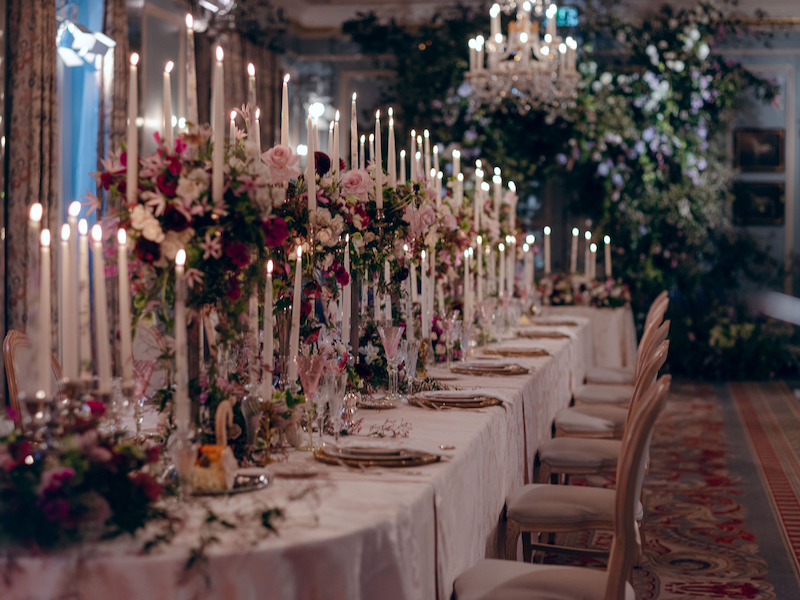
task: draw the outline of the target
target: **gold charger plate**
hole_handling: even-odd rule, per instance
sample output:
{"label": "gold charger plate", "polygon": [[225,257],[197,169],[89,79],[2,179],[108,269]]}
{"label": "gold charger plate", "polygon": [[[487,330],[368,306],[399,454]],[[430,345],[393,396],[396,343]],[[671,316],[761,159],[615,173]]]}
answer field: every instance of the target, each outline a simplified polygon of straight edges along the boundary
{"label": "gold charger plate", "polygon": [[548,320],[550,319],[540,320],[534,319],[530,321],[530,325],[537,326],[561,326],[576,327],[580,325],[577,322],[569,320]]}
{"label": "gold charger plate", "polygon": [[521,348],[491,348],[483,350],[484,355],[507,357],[540,357],[549,356],[550,354],[546,349],[540,348],[527,349]]}
{"label": "gold charger plate", "polygon": [[569,338],[569,335],[561,332],[553,331],[522,331],[517,333],[517,337],[528,339],[560,339]]}
{"label": "gold charger plate", "polygon": [[445,408],[472,409],[483,408],[493,406],[499,406],[503,404],[502,400],[495,397],[483,395],[476,395],[473,399],[465,400],[449,399],[432,397],[416,396],[409,397],[408,401],[410,405],[426,408],[440,409]]}
{"label": "gold charger plate", "polygon": [[345,465],[353,467],[412,467],[430,464],[440,460],[442,456],[412,449],[403,449],[394,454],[378,455],[372,456],[364,455],[330,454],[324,448],[314,450],[313,455],[318,461],[333,465]]}
{"label": "gold charger plate", "polygon": [[451,367],[451,372],[468,375],[495,376],[520,375],[529,373],[529,369],[520,365],[514,364],[508,364],[502,369],[486,367],[477,364],[473,367],[455,365]]}

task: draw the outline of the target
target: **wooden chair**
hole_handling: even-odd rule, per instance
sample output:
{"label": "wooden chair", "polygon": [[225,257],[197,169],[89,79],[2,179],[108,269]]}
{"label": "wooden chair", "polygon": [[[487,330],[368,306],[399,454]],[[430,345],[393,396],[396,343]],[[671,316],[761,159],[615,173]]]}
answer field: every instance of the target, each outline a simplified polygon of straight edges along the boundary
{"label": "wooden chair", "polygon": [[[22,413],[19,398],[20,383],[19,379],[20,367],[29,365],[33,357],[30,343],[26,334],[16,330],[9,330],[5,337],[3,347],[3,354],[9,392],[9,404],[16,414],[16,425],[19,430],[22,426]],[[61,367],[56,357],[51,353],[50,361],[51,367],[51,386],[54,391],[59,390],[59,383],[62,377]]]}
{"label": "wooden chair", "polygon": [[[635,600],[634,588],[628,581],[637,551],[637,529],[635,523],[639,493],[644,478],[647,450],[656,419],[665,404],[670,382],[670,376],[660,378],[642,400],[633,418],[630,429],[623,441],[623,450],[617,472],[618,480],[617,490],[604,490],[613,496],[610,504],[603,503],[609,514],[601,516],[610,524],[614,532],[607,570],[603,571],[594,568],[533,564],[484,558],[457,578],[454,585],[454,599],[459,600],[540,600],[552,598],[590,600]],[[564,490],[598,490],[593,488],[554,486],[542,486]],[[513,542],[515,552],[518,533]]]}
{"label": "wooden chair", "polygon": [[[578,402],[573,406],[560,410],[554,419],[555,437],[577,437],[621,439],[625,424],[628,419],[631,405],[640,397],[644,390],[655,378],[657,371],[651,375],[649,382],[643,374],[646,366],[659,351],[669,334],[670,322],[668,319],[656,329],[651,330],[652,334],[648,333],[648,339],[643,341],[643,360],[637,368],[637,378],[629,396],[624,403],[594,401],[590,402]],[[605,388],[610,386],[594,386],[600,388]]]}

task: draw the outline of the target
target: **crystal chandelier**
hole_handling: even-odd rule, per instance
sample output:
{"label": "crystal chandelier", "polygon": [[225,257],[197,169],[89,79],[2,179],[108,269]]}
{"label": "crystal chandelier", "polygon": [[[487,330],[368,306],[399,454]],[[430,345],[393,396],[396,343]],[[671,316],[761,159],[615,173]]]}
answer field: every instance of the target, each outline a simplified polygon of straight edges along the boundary
{"label": "crystal chandelier", "polygon": [[[496,3],[490,8],[491,30],[488,40],[481,36],[469,40],[469,70],[465,78],[473,91],[473,97],[481,104],[493,106],[507,98],[516,99],[520,109],[523,113],[535,108],[556,111],[570,105],[574,100],[579,77],[576,68],[576,56],[577,42],[570,36],[564,38],[559,35],[556,25],[559,8],[548,0],[525,1],[519,4],[512,0],[507,0],[501,5]],[[509,22],[507,34],[503,34],[501,28],[501,11],[510,16],[515,11],[515,18]]]}

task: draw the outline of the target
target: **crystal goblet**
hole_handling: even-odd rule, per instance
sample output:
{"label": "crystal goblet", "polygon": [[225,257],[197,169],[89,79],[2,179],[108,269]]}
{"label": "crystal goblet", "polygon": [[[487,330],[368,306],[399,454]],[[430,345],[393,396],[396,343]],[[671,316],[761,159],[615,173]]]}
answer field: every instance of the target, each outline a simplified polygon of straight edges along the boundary
{"label": "crystal goblet", "polygon": [[383,399],[381,403],[389,407],[394,407],[399,399],[398,392],[398,363],[397,359],[398,351],[398,346],[404,330],[404,325],[393,325],[391,321],[386,320],[379,322],[377,327],[383,345],[390,373],[390,386],[387,394]]}
{"label": "crystal goblet", "polygon": [[313,421],[313,408],[321,375],[326,361],[326,357],[318,355],[309,355],[307,356],[296,356],[295,359],[302,388],[305,396],[306,406],[309,422],[309,442],[307,447],[299,448],[303,451],[313,451],[313,429],[311,425]]}

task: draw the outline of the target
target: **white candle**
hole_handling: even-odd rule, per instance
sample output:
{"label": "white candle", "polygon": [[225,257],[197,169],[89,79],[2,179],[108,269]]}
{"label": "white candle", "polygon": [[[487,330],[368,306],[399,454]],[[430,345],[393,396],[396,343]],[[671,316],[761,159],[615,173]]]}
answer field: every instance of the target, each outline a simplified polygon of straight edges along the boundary
{"label": "white candle", "polygon": [[138,111],[138,69],[139,55],[135,52],[130,55],[129,84],[128,107],[128,121],[126,147],[126,198],[129,205],[133,204],[136,200],[138,195],[138,130],[136,122]]}
{"label": "white candle", "polygon": [[578,241],[578,236],[579,232],[578,228],[572,228],[572,241],[571,245],[570,266],[570,272],[573,274],[577,272],[577,263]]}
{"label": "white candle", "polygon": [[216,51],[216,60],[214,65],[212,95],[212,129],[213,137],[212,160],[212,202],[219,207],[223,202],[224,181],[223,177],[224,143],[223,132],[225,111],[224,106],[225,99],[224,94],[224,70],[223,63],[224,53],[221,47],[217,46]]}
{"label": "white candle", "polygon": [[195,45],[193,27],[193,19],[192,15],[187,13],[186,17],[187,39],[187,50],[186,73],[187,82],[186,103],[186,120],[194,125],[198,124],[197,89],[195,55]]}
{"label": "white candle", "polygon": [[164,142],[169,151],[173,151],[174,149],[172,100],[171,87],[171,73],[174,67],[174,61],[168,61],[165,66],[163,74],[163,128],[162,130]]}
{"label": "white candle", "polygon": [[505,245],[501,242],[498,247],[499,251],[498,270],[499,279],[498,288],[498,296],[503,295],[505,286],[505,273],[506,269],[504,267],[505,263],[504,259],[505,255]]}
{"label": "white candle", "polygon": [[337,109],[335,113],[334,125],[333,146],[331,161],[332,159],[332,173],[335,181],[338,182],[340,174],[340,159],[339,154],[340,138],[339,127],[340,113]]}
{"label": "white candle", "polygon": [[545,275],[550,275],[551,271],[551,229],[549,226],[545,226],[543,232],[544,230],[544,267]]}
{"label": "white candle", "polygon": [[236,142],[236,110],[230,112],[230,120],[229,137],[229,141],[231,146],[235,146]]}
{"label": "white candle", "polygon": [[73,278],[73,263],[77,256],[71,252],[72,242],[76,242],[77,232],[73,230],[69,223],[64,223],[61,230],[60,257],[61,294],[60,312],[61,336],[61,363],[65,377],[74,381],[77,376],[77,346],[75,336],[77,330],[74,326],[77,313],[75,294],[74,290],[77,278]]}
{"label": "white candle", "polygon": [[[415,173],[415,177],[414,181],[418,181],[420,182],[424,181],[425,177],[423,173],[422,162],[422,154],[419,150],[414,154],[413,167]],[[421,136],[417,136],[419,137],[418,146],[421,146]]]}
{"label": "white candle", "polygon": [[[49,326],[49,320],[45,319],[37,291],[40,285],[39,262],[41,251],[41,224],[43,216],[43,205],[37,202],[32,204],[29,210],[27,237],[26,243],[28,260],[26,281],[28,320],[26,327],[26,333],[32,347],[38,348],[39,331],[42,327]],[[39,363],[35,361],[31,368],[30,382],[25,382],[26,386],[36,387],[40,380]]]}
{"label": "white candle", "polygon": [[476,179],[474,195],[473,218],[473,228],[476,232],[480,230],[480,217],[483,205],[481,195],[482,197],[482,180],[483,172],[480,168],[479,160],[476,164],[476,169],[475,173]]}
{"label": "white candle", "polygon": [[374,163],[375,161],[375,134],[371,133],[369,136],[369,157],[368,161]]}
{"label": "white candle", "polygon": [[482,236],[478,235],[477,238],[477,254],[476,258],[477,264],[476,270],[477,276],[477,297],[479,304],[483,301],[483,260],[484,254],[482,246]]}
{"label": "white candle", "polygon": [[507,241],[508,239],[507,268],[507,275],[506,280],[508,296],[510,299],[514,294],[515,275],[516,267],[516,239],[512,236],[508,236]]}
{"label": "white candle", "polygon": [[433,156],[433,163],[432,170],[438,174],[440,170],[439,159],[439,151],[438,144],[434,144],[432,148]]}
{"label": "white candle", "polygon": [[174,341],[175,363],[175,380],[176,384],[174,416],[178,431],[188,434],[190,430],[191,411],[188,390],[188,356],[186,311],[185,307],[186,297],[186,284],[184,274],[185,269],[186,253],[184,249],[179,249],[176,255],[175,262],[175,286],[176,294],[174,312]]}
{"label": "white candle", "polygon": [[288,147],[289,145],[289,114],[288,91],[288,84],[290,76],[287,72],[283,79],[281,113],[281,122],[280,141],[281,145]]}
{"label": "white candle", "polygon": [[376,200],[376,208],[381,211],[383,207],[382,177],[383,178],[381,133],[380,116],[380,110],[376,111],[375,136],[375,151],[376,163],[375,170]]}
{"label": "white candle", "polygon": [[596,277],[596,258],[597,246],[594,242],[590,246],[591,257],[590,268],[590,277],[595,280]]}
{"label": "white candle", "polygon": [[418,283],[416,271],[416,266],[412,259],[409,262],[410,275],[411,289],[411,299],[412,303],[416,303],[419,299],[418,294]]}
{"label": "white candle", "polygon": [[331,164],[329,172],[332,173],[333,169],[333,162],[332,158],[333,154],[334,136],[334,123],[332,120],[329,124],[328,139],[328,155],[331,160]]}
{"label": "white candle", "polygon": [[437,281],[436,268],[436,256],[435,247],[429,247],[428,259],[429,261],[429,274],[427,278],[428,286],[427,292],[428,290],[427,306],[428,310],[427,315],[427,320],[429,324],[429,330],[433,320],[434,312],[434,304],[435,290]]}
{"label": "white candle", "polygon": [[49,229],[43,229],[40,236],[39,293],[39,306],[38,313],[39,325],[38,330],[39,338],[36,344],[31,339],[31,344],[37,348],[38,358],[38,372],[39,380],[36,391],[44,391],[44,398],[50,398],[52,394],[50,361],[51,349],[51,320],[50,316],[51,298],[51,274],[50,233]]}
{"label": "white candle", "polygon": [[301,303],[302,254],[302,246],[298,244],[296,255],[296,266],[293,291],[292,304],[292,320],[290,336],[289,358],[289,385],[292,386],[296,382],[297,376],[297,366],[294,358],[298,356],[299,346]]}
{"label": "white candle", "polygon": [[268,260],[265,289],[263,324],[262,355],[262,384],[271,386],[271,379],[274,366],[274,344],[273,321],[273,270],[274,266],[272,260]]}
{"label": "white candle", "polygon": [[406,183],[406,151],[401,149],[400,154],[400,165],[398,183],[402,185]]}
{"label": "white candle", "polygon": [[526,241],[523,245],[524,261],[524,272],[525,274],[524,285],[529,286],[531,291],[533,288],[533,253],[531,247]]}
{"label": "white candle", "polygon": [[611,247],[611,238],[607,234],[604,238],[604,260],[605,274],[606,278],[612,278],[612,270]]}
{"label": "white candle", "polygon": [[492,180],[494,189],[493,190],[493,203],[494,219],[499,221],[500,207],[502,199],[502,180],[499,168],[495,168]]}
{"label": "white candle", "polygon": [[64,313],[64,330],[66,354],[63,358],[64,374],[73,381],[77,381],[79,374],[80,348],[79,329],[80,316],[79,311],[80,304],[79,271],[78,263],[79,259],[78,246],[78,219],[81,209],[81,204],[77,200],[69,204],[67,222],[70,227],[69,250],[69,270],[62,273],[62,278],[69,280],[68,292],[70,296],[69,311]]}
{"label": "white candle", "polygon": [[349,233],[345,237],[344,260],[344,268],[350,277],[347,284],[343,286],[342,293],[342,341],[347,345],[350,340],[350,324],[352,305],[352,279],[350,253],[350,246]]}
{"label": "white candle", "polygon": [[464,325],[468,325],[470,316],[472,313],[472,293],[469,266],[469,249],[465,249],[463,254],[464,260],[464,280],[463,287],[464,291],[463,312],[463,321]]}
{"label": "white candle", "polygon": [[425,129],[423,132],[424,156],[424,168],[423,179],[427,180],[430,175],[431,165],[431,158],[430,135],[429,130]]}
{"label": "white candle", "polygon": [[365,271],[363,280],[362,280],[360,288],[361,295],[360,306],[360,310],[361,318],[365,320],[367,315],[368,302],[369,272]]}
{"label": "white candle", "polygon": [[111,357],[107,308],[107,297],[105,281],[105,269],[102,239],[102,229],[100,225],[93,225],[91,232],[93,242],[92,247],[94,283],[94,292],[93,296],[94,306],[96,363],[98,375],[98,391],[101,395],[110,394],[112,390],[111,382],[112,378],[110,361]]}
{"label": "white candle", "polygon": [[257,105],[256,88],[256,79],[255,66],[250,62],[247,67],[248,79],[248,106],[250,111],[253,111]]}
{"label": "white candle", "polygon": [[259,316],[258,301],[258,287],[256,283],[252,283],[250,294],[248,301],[248,320],[249,318],[248,333],[249,338],[248,345],[250,350],[249,363],[249,373],[250,383],[256,384],[260,370],[258,362],[259,350],[259,345],[258,341],[259,335],[258,320]]}
{"label": "white candle", "polygon": [[316,117],[313,121],[314,147],[315,152],[320,150],[319,126],[318,120]]}
{"label": "white candle", "polygon": [[417,149],[416,142],[416,134],[415,130],[411,130],[411,134],[410,159],[411,163],[410,168],[410,181],[419,181],[420,179],[416,166]]}
{"label": "white candle", "polygon": [[428,282],[426,256],[426,252],[423,248],[421,251],[420,271],[421,283],[421,295],[420,299],[421,305],[421,317],[422,339],[430,339],[430,322],[427,317],[428,313]]}
{"label": "white candle", "polygon": [[309,219],[312,212],[316,211],[316,184],[315,161],[315,154],[316,150],[313,129],[313,124],[311,114],[307,119],[307,139],[308,153],[305,177],[307,186],[307,190]]}
{"label": "white candle", "polygon": [[261,113],[260,108],[257,108],[255,112],[254,131],[254,140],[256,145],[257,155],[260,156],[261,152],[261,143],[260,120],[260,115]]}
{"label": "white candle", "polygon": [[509,229],[513,231],[516,226],[516,186],[514,182],[510,181],[508,184],[508,188],[511,193],[511,200],[509,205],[508,218],[507,225]]}
{"label": "white candle", "polygon": [[389,186],[394,189],[397,185],[397,166],[395,140],[394,125],[393,117],[390,112],[388,135],[388,141],[387,158],[389,178]]}
{"label": "white candle", "polygon": [[80,327],[79,331],[80,345],[80,377],[85,382],[91,381],[91,374],[92,358],[90,337],[91,333],[91,323],[89,262],[88,225],[86,219],[82,219],[78,222],[79,244],[79,291],[80,295],[79,310],[79,319]]}
{"label": "white candle", "polygon": [[463,204],[463,183],[464,179],[463,174],[459,172],[456,176],[455,193],[454,192],[455,204],[459,211]]}
{"label": "white candle", "polygon": [[491,23],[490,27],[492,39],[495,39],[497,35],[502,35],[501,32],[500,14],[501,10],[499,4],[496,3],[492,5],[490,11]]}
{"label": "white candle", "polygon": [[134,385],[133,370],[132,340],[130,306],[130,297],[127,246],[127,238],[125,229],[119,228],[117,237],[118,241],[117,255],[118,265],[118,288],[120,340],[120,358],[122,382],[123,389],[128,388]]}
{"label": "white candle", "polygon": [[584,235],[585,239],[584,265],[584,274],[588,276],[590,275],[590,250],[591,238],[592,236],[590,231],[586,231]]}
{"label": "white candle", "polygon": [[365,169],[366,167],[365,146],[366,136],[361,134],[360,139],[359,167],[361,169]]}
{"label": "white candle", "polygon": [[358,168],[358,144],[357,121],[357,115],[356,104],[357,94],[354,92],[352,96],[351,105],[350,141],[350,168],[354,169]]}

